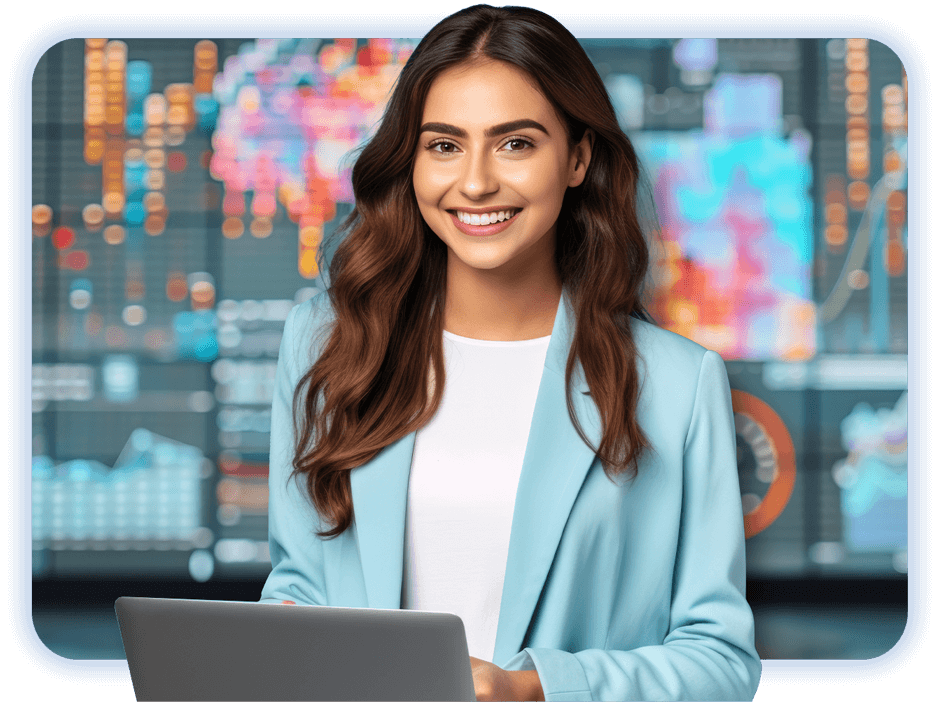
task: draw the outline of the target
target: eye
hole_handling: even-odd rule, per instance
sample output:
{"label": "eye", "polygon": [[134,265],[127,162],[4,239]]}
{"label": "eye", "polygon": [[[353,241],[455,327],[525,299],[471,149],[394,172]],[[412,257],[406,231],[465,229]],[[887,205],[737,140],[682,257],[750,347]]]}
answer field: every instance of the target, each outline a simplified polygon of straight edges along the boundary
{"label": "eye", "polygon": [[514,152],[522,151],[530,148],[534,148],[534,144],[530,140],[520,137],[513,137],[505,143],[503,148],[507,148],[507,150]]}
{"label": "eye", "polygon": [[427,145],[427,149],[438,153],[449,154],[455,153],[457,149],[456,145],[449,141],[443,140],[436,140]]}

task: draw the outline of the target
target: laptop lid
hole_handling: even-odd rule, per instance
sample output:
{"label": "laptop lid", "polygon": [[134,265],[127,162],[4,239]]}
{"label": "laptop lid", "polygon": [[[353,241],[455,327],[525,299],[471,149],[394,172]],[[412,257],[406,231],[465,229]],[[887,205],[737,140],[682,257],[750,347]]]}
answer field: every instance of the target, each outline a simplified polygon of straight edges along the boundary
{"label": "laptop lid", "polygon": [[119,597],[114,604],[137,700],[330,700],[334,701],[453,700],[476,701],[464,625],[458,616],[446,613],[174,599]]}

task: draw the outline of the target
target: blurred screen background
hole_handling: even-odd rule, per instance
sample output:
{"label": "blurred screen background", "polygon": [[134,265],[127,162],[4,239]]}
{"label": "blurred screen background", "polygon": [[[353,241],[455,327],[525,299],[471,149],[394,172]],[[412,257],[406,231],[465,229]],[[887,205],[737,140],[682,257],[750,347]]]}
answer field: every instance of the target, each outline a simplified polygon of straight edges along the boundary
{"label": "blurred screen background", "polygon": [[[315,257],[322,241],[353,208],[349,175],[355,152],[379,122],[389,90],[417,39],[168,39],[71,39],[50,47],[35,67],[32,98],[32,486],[33,620],[42,641],[68,659],[124,657],[112,604],[120,594],[256,600],[270,567],[267,539],[267,466],[273,381],[283,324],[291,307],[329,284]],[[868,39],[583,39],[640,156],[657,215],[650,310],[659,324],[720,353],[726,361],[734,398],[740,482],[747,533],[748,596],[756,617],[757,646],[763,658],[874,658],[895,645],[906,623],[907,475],[906,74],[890,48]]]}

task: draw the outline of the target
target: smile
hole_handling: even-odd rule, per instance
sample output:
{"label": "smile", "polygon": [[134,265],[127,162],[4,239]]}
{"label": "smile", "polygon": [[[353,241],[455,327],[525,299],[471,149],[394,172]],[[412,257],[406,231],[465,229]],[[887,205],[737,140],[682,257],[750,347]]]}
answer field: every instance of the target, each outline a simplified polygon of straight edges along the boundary
{"label": "smile", "polygon": [[511,225],[521,209],[517,208],[511,208],[482,213],[472,213],[459,210],[450,211],[450,215],[457,229],[465,234],[475,236],[487,236],[499,233]]}
{"label": "smile", "polygon": [[510,219],[516,215],[520,210],[518,209],[509,209],[480,214],[470,213],[459,210],[455,211],[460,222],[475,226],[492,224]]}

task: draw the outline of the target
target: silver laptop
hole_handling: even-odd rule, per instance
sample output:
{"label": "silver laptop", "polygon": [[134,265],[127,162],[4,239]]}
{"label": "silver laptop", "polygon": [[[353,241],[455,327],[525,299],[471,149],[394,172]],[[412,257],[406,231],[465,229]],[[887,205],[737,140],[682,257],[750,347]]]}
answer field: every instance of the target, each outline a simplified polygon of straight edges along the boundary
{"label": "silver laptop", "polygon": [[393,701],[455,700],[476,702],[464,625],[458,616],[445,613],[194,600],[123,597],[116,599],[115,608],[137,700],[252,700],[256,702],[272,700]]}

